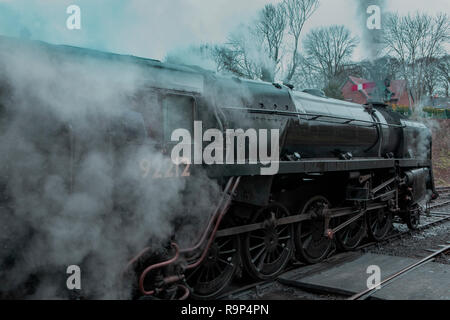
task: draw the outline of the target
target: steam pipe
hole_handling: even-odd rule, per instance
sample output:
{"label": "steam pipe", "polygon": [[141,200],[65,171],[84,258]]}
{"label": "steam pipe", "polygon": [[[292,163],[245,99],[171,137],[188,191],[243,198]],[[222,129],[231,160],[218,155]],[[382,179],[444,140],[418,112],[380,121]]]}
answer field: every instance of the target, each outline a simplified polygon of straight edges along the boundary
{"label": "steam pipe", "polygon": [[173,263],[179,258],[179,254],[180,254],[178,245],[177,244],[172,242],[171,245],[175,250],[175,256],[172,258],[166,261],[161,262],[150,266],[145,269],[141,275],[139,281],[139,287],[141,292],[145,295],[153,295],[155,292],[155,290],[147,291],[145,290],[144,285],[144,281],[146,276],[150,271],[164,267]]}
{"label": "steam pipe", "polygon": [[184,280],[184,275],[173,275],[175,276],[170,276],[163,279],[163,281],[164,285],[169,285],[176,282]]}
{"label": "steam pipe", "polygon": [[179,253],[186,253],[194,251],[201,247],[201,246],[204,242],[212,226],[215,219],[219,213],[220,208],[225,198],[225,196],[229,189],[231,185],[233,178],[230,178],[226,186],[224,191],[224,195],[221,199],[218,205],[209,222],[207,227],[198,241],[197,244],[190,248],[181,249]]}
{"label": "steam pipe", "polygon": [[215,235],[219,226],[221,221],[226,213],[231,201],[233,195],[240,181],[240,177],[238,177],[234,183],[233,187],[230,194],[228,196],[226,203],[224,207],[220,213],[213,231],[205,248],[204,249],[202,254],[198,261],[194,263],[187,266],[186,270],[194,268],[198,266],[202,263],[206,256],[207,252],[208,252],[215,237]]}
{"label": "steam pipe", "polygon": [[[208,228],[206,229],[197,245],[191,248],[180,250],[176,243],[172,242],[171,245],[176,251],[175,256],[172,258],[166,261],[152,265],[146,268],[141,275],[139,281],[139,287],[141,292],[145,295],[152,295],[157,291],[155,290],[146,291],[144,287],[144,281],[146,276],[150,271],[164,267],[173,263],[178,260],[180,253],[186,253],[195,250],[200,247],[205,240],[214,220],[217,220],[208,242],[202,253],[200,259],[196,262],[186,267],[186,270],[196,267],[202,263],[211,245],[221,221],[228,209],[233,195],[240,181],[240,176],[234,182],[234,177],[231,177],[226,186],[224,194],[212,218],[209,223]],[[143,251],[130,261],[127,267],[135,262],[140,257],[150,249],[146,247]],[[179,287],[186,291],[181,300],[186,299],[189,295],[189,291],[184,285],[179,285]],[[221,211],[220,208],[225,200],[225,204]],[[218,215],[217,219],[214,218]],[[231,193],[229,191],[231,187]]]}
{"label": "steam pipe", "polygon": [[185,291],[185,292],[183,296],[178,299],[180,300],[186,300],[189,296],[190,292],[189,290],[186,286],[179,284],[181,285],[176,286],[179,288]]}
{"label": "steam pipe", "polygon": [[[204,232],[202,236],[198,241],[198,243],[194,246],[190,248],[181,249],[179,253],[185,253],[193,251],[198,249],[205,240],[206,237],[209,230],[210,230],[214,220],[224,199],[224,197],[222,197],[220,202],[219,203],[215,212],[212,216],[207,227]],[[129,261],[124,271],[125,272],[140,258],[151,249],[148,247],[142,250],[142,251]],[[225,188],[225,192],[227,192],[230,187],[232,180],[232,178],[230,178]]]}
{"label": "steam pipe", "polygon": [[[224,199],[224,197],[222,197],[216,209],[209,222],[209,223],[202,236],[198,241],[198,243],[194,246],[190,248],[181,249],[179,253],[185,253],[193,251],[198,249],[203,243],[204,242],[206,237],[212,226],[214,219],[215,218]],[[151,249],[148,247],[144,249],[132,259],[130,260],[125,268],[124,273],[140,258]],[[230,178],[225,188],[225,192],[228,192],[228,188],[229,189],[231,184],[232,178]]]}

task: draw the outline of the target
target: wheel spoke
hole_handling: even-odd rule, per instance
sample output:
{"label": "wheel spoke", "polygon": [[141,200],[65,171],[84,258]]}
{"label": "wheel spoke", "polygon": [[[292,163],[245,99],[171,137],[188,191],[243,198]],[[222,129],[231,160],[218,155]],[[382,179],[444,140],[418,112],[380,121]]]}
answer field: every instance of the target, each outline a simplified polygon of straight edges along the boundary
{"label": "wheel spoke", "polygon": [[202,279],[202,275],[204,274],[206,268],[202,267],[200,267],[201,269],[201,271],[198,277],[198,281],[201,282]]}
{"label": "wheel spoke", "polygon": [[206,275],[205,278],[207,282],[209,280],[209,276],[211,268],[209,267],[204,268],[206,269]]}
{"label": "wheel spoke", "polygon": [[280,235],[290,227],[288,224],[287,226],[286,226],[282,228],[278,231],[277,232],[278,235]]}
{"label": "wheel spoke", "polygon": [[376,224],[375,227],[374,232],[377,233],[381,230],[381,228],[380,224]]}
{"label": "wheel spoke", "polygon": [[218,239],[213,244],[208,255],[209,259],[204,261],[200,266],[187,272],[186,277],[187,284],[194,289],[192,295],[197,298],[215,298],[224,290],[233,278],[238,266],[235,262],[240,253],[239,248],[238,237],[230,237],[228,238]]}
{"label": "wheel spoke", "polygon": [[257,235],[250,234],[250,237],[253,238],[263,240],[265,240],[265,238],[260,236],[255,236]]}
{"label": "wheel spoke", "polygon": [[266,260],[267,260],[268,265],[269,264],[273,261],[274,261],[273,256],[274,256],[274,252],[272,251],[270,251]]}
{"label": "wheel spoke", "polygon": [[380,241],[386,236],[390,229],[391,223],[392,223],[390,214],[384,210],[380,209],[379,211],[373,213],[366,218],[368,235],[372,240],[376,241]]}
{"label": "wheel spoke", "polygon": [[372,231],[374,228],[375,228],[378,223],[377,224],[377,219],[375,219],[371,224]]}
{"label": "wheel spoke", "polygon": [[312,238],[312,233],[311,235],[307,237],[305,241],[304,240],[302,246],[304,249],[308,248],[311,242],[313,237]]}
{"label": "wheel spoke", "polygon": [[252,262],[255,263],[255,262],[264,252],[265,250],[266,252],[266,248],[265,247],[261,249],[258,253],[255,258],[252,259]]}
{"label": "wheel spoke", "polygon": [[250,248],[249,247],[249,251],[252,251],[265,245],[264,241],[263,243],[261,243],[258,245],[254,246]]}
{"label": "wheel spoke", "polygon": [[313,231],[311,230],[305,233],[302,233],[300,236],[301,238],[305,238],[312,235],[313,233]]}
{"label": "wheel spoke", "polygon": [[219,261],[230,266],[234,266],[232,265],[234,264],[221,258],[218,258],[218,262]]}
{"label": "wheel spoke", "polygon": [[264,263],[267,256],[267,250],[265,250],[263,255],[260,259],[257,267],[258,270],[262,270],[262,267]]}
{"label": "wheel spoke", "polygon": [[347,243],[348,240],[350,236],[350,231],[352,231],[348,228],[346,228],[344,232],[344,237],[343,242],[346,243]]}
{"label": "wheel spoke", "polygon": [[256,231],[245,234],[243,240],[243,246],[242,259],[245,269],[251,277],[257,280],[265,280],[272,279],[282,271],[289,261],[289,259],[294,250],[294,246],[286,246],[290,250],[282,249],[281,244],[286,245],[294,237],[292,224],[273,226],[273,219],[278,219],[289,216],[290,212],[284,207],[277,203],[272,203],[261,208],[255,212],[251,220],[251,223],[263,222],[265,227]]}
{"label": "wheel spoke", "polygon": [[229,250],[223,251],[219,251],[219,255],[224,255],[234,253],[238,251],[235,249],[231,249]]}
{"label": "wheel spoke", "polygon": [[[214,264],[213,267],[214,275],[216,275],[216,272],[214,271],[218,271],[219,276],[220,274],[222,271],[222,270],[219,266],[219,264]],[[217,277],[212,278],[214,279]]]}
{"label": "wheel spoke", "polygon": [[[278,254],[279,253],[282,252],[281,253],[288,247],[284,247],[280,244],[277,244],[276,248],[275,248]],[[281,251],[279,252],[278,249],[281,248]]]}
{"label": "wheel spoke", "polygon": [[186,281],[187,281],[193,277],[200,269],[203,269],[200,267],[198,268],[197,268],[191,273],[186,277]]}
{"label": "wheel spoke", "polygon": [[230,238],[228,239],[222,243],[223,244],[218,245],[219,250],[220,249],[231,242],[232,240],[232,238]]}

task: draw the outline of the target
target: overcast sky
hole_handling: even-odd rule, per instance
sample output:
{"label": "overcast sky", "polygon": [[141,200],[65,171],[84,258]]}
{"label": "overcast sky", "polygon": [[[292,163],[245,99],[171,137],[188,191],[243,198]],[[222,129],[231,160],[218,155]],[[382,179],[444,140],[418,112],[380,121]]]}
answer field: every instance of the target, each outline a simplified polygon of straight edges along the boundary
{"label": "overcast sky", "polygon": [[[208,43],[220,43],[226,41],[228,33],[254,18],[257,11],[268,3],[277,3],[277,0],[143,0],[0,0],[0,34],[12,36],[29,33],[31,38],[61,44],[67,44],[161,59],[170,51],[191,44]],[[320,0],[320,7],[305,26],[304,34],[313,27],[335,24],[344,24],[354,33],[359,35],[362,27],[361,10],[357,10],[359,0]],[[398,11],[403,14],[417,10],[430,13],[445,12],[450,15],[450,0],[390,0],[382,7],[386,11]],[[66,27],[66,8],[71,4],[77,4],[81,7],[82,29],[69,31]],[[358,51],[358,56],[363,54]],[[373,0],[378,2],[383,0]]]}

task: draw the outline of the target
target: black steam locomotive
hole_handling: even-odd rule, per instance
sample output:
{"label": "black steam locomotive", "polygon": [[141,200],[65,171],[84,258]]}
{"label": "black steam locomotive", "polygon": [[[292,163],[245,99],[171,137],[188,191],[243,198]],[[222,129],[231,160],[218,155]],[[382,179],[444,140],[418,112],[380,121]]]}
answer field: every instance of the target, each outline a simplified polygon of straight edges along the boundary
{"label": "black steam locomotive", "polygon": [[[280,274],[294,258],[309,264],[324,260],[333,250],[354,250],[367,237],[380,241],[390,232],[394,218],[400,219],[412,229],[417,228],[421,212],[420,202],[437,196],[434,186],[431,158],[431,134],[427,127],[392,111],[389,106],[377,102],[361,105],[333,99],[310,93],[296,91],[289,85],[246,80],[230,76],[223,76],[192,66],[178,66],[147,59],[101,53],[77,48],[39,44],[52,54],[77,57],[86,55],[95,61],[106,61],[124,68],[137,68],[143,73],[141,94],[153,103],[138,106],[123,115],[124,122],[115,128],[125,136],[125,140],[140,144],[150,137],[161,154],[170,155],[175,145],[171,134],[180,127],[195,137],[200,122],[202,133],[214,128],[223,134],[223,155],[213,154],[218,159],[226,153],[229,161],[214,161],[208,164],[185,157],[181,176],[187,179],[194,178],[199,170],[206,172],[208,177],[220,186],[222,194],[211,211],[205,226],[198,230],[198,237],[188,248],[180,247],[175,234],[168,246],[156,254],[147,249],[131,261],[126,270],[135,275],[135,297],[170,298],[185,298],[190,294],[197,298],[214,298],[220,295],[236,275],[246,275],[259,280],[271,279]],[[250,158],[250,152],[264,149],[272,151],[270,163]],[[226,133],[240,129],[241,144],[231,143]],[[191,142],[185,151],[202,152],[208,144],[201,139],[199,147]],[[255,140],[254,134],[266,130],[265,139]],[[276,172],[261,174],[269,166],[276,166]],[[270,131],[277,130],[278,136],[268,136]],[[10,46],[12,40],[8,39],[2,46]]]}

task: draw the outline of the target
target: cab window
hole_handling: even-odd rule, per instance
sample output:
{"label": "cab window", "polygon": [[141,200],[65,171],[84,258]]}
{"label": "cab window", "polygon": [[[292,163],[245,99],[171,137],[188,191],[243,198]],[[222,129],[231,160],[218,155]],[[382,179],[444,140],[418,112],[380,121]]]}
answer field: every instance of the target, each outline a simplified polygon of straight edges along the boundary
{"label": "cab window", "polygon": [[171,136],[174,130],[179,129],[186,129],[190,132],[193,133],[194,113],[194,99],[189,96],[169,95],[164,98],[163,103],[163,121],[164,141],[169,142],[171,141]]}

